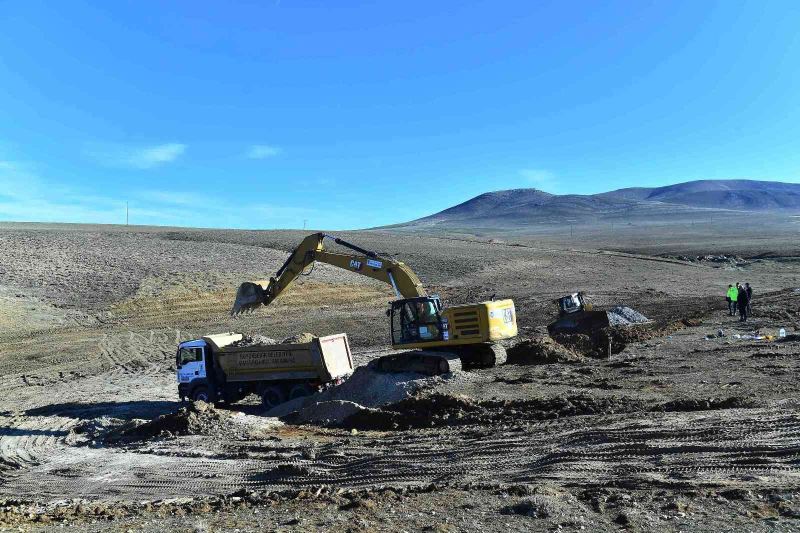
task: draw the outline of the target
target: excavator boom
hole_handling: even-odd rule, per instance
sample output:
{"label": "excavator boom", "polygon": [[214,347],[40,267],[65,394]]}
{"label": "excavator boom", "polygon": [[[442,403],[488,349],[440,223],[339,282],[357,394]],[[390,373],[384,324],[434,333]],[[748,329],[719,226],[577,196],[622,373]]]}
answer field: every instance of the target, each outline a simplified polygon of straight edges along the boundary
{"label": "excavator boom", "polygon": [[[418,277],[408,266],[401,262],[381,257],[377,254],[326,233],[316,233],[306,237],[294,251],[271,279],[242,283],[237,292],[236,299],[231,312],[232,315],[252,311],[261,305],[267,305],[280,295],[308,266],[315,262],[322,262],[384,282],[392,286],[397,297],[410,298],[428,295]],[[336,243],[352,250],[356,254],[345,254],[326,251],[324,247],[324,239],[331,239]]]}

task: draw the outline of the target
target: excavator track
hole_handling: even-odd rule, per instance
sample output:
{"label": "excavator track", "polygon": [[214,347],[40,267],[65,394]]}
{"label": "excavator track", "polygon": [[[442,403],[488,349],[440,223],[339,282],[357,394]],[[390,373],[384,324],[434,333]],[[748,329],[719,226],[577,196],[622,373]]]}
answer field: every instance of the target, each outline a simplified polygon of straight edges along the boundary
{"label": "excavator track", "polygon": [[370,368],[382,372],[416,372],[431,375],[438,375],[471,368],[489,368],[506,363],[507,356],[505,348],[498,344],[479,344],[453,347],[451,351],[425,350],[417,350],[382,356],[370,362]]}
{"label": "excavator track", "polygon": [[462,363],[460,355],[456,353],[428,350],[414,350],[380,357],[371,361],[369,365],[371,369],[381,372],[399,373],[404,372],[416,372],[431,375],[439,375],[454,372],[462,369]]}
{"label": "excavator track", "polygon": [[490,344],[469,345],[459,347],[459,351],[462,363],[465,368],[489,368],[501,365],[505,363],[507,359],[507,354],[505,349],[502,345],[496,344]]}

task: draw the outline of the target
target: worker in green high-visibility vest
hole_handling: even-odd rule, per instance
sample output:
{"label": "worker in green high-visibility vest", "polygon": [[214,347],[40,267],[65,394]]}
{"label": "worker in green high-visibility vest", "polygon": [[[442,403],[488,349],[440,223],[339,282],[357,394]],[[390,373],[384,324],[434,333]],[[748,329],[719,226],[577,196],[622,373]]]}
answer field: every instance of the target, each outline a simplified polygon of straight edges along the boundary
{"label": "worker in green high-visibility vest", "polygon": [[728,303],[729,312],[729,316],[734,316],[737,310],[738,288],[733,286],[729,284],[726,296],[726,300]]}

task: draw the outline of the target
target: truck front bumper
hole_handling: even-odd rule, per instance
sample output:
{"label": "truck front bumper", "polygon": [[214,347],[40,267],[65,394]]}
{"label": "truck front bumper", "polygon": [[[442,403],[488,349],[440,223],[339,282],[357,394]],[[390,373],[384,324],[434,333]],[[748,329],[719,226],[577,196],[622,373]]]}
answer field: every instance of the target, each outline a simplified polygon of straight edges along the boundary
{"label": "truck front bumper", "polygon": [[190,397],[189,390],[189,384],[185,383],[179,383],[178,386],[178,394],[180,398],[182,401]]}

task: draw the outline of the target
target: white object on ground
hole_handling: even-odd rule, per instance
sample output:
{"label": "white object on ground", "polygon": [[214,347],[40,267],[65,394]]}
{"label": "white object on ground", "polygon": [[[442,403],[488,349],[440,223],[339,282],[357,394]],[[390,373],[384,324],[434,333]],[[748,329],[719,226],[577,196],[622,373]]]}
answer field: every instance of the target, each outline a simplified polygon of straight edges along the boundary
{"label": "white object on ground", "polygon": [[620,326],[643,323],[646,323],[650,321],[646,316],[631,308],[626,306],[616,306],[607,312],[610,325],[615,326]]}

